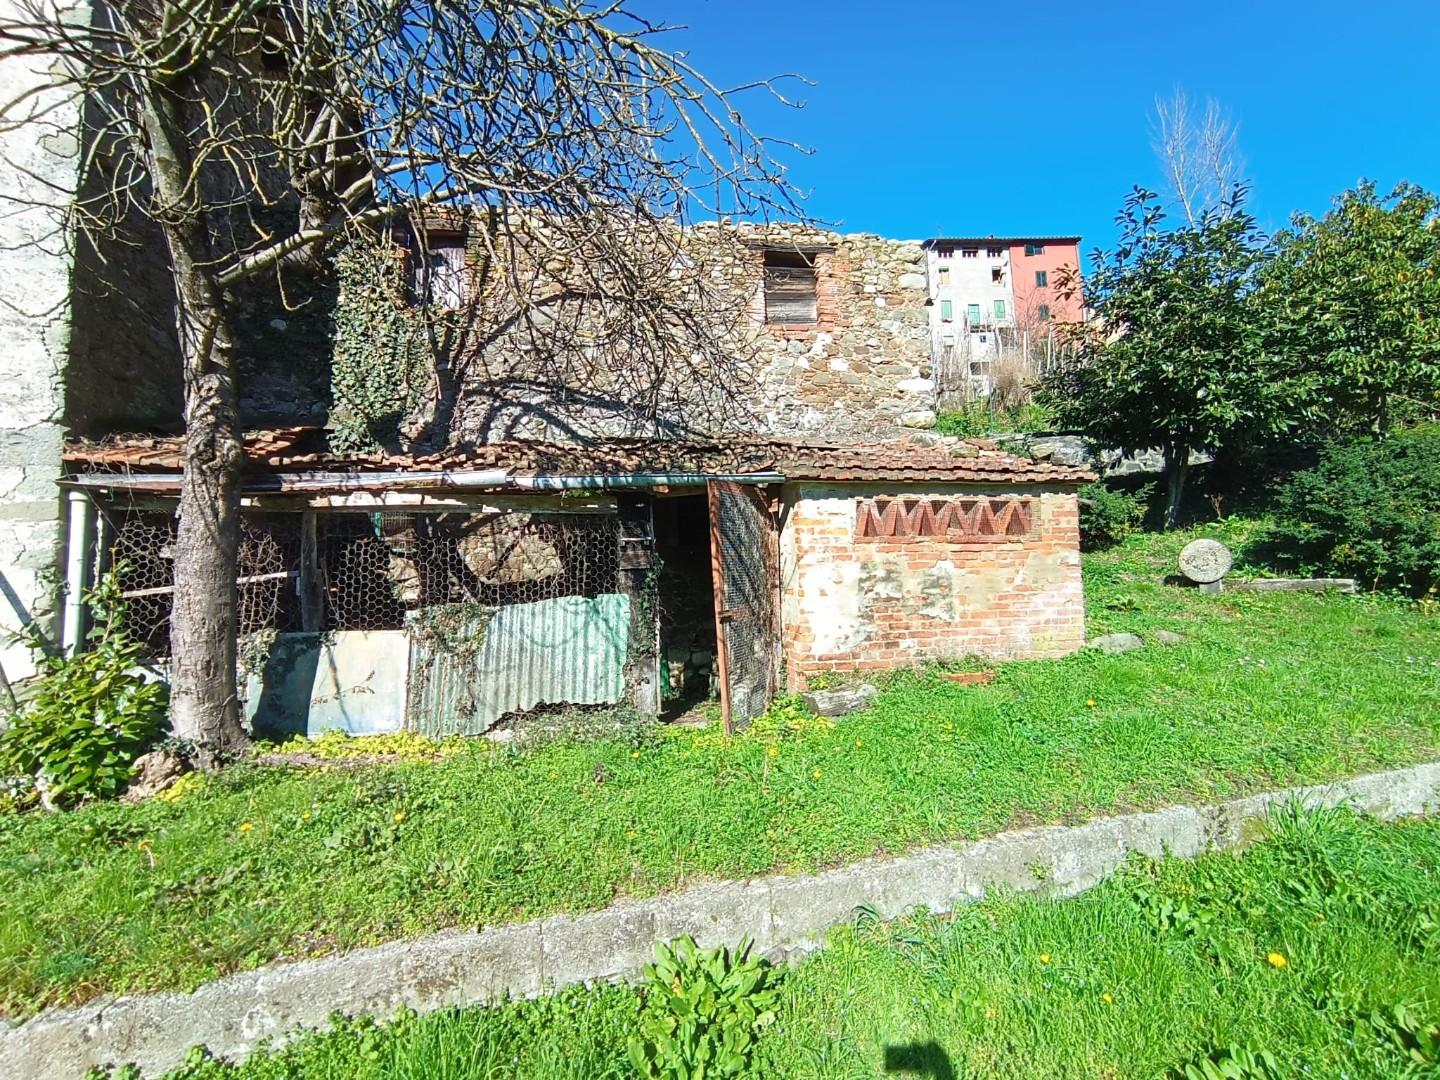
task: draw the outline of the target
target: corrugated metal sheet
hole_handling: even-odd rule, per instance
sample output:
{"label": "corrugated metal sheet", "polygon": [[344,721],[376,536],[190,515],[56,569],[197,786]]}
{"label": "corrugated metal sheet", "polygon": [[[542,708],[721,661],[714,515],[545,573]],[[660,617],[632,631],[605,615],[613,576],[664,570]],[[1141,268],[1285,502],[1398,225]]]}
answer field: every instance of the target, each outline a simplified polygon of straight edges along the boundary
{"label": "corrugated metal sheet", "polygon": [[420,636],[411,637],[409,687],[406,714],[408,728],[429,736],[484,733],[506,712],[527,710],[541,704],[596,704],[620,702],[624,692],[624,665],[627,653],[630,617],[629,597],[615,593],[592,598],[572,596],[502,607],[484,616],[472,616],[477,633],[488,617],[480,650],[438,648]]}

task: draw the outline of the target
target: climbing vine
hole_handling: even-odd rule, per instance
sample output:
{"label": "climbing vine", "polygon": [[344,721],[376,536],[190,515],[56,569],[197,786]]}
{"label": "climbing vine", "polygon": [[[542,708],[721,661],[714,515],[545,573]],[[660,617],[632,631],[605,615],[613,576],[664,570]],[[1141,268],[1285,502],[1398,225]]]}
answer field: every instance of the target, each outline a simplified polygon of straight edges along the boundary
{"label": "climbing vine", "polygon": [[335,312],[335,340],[332,373],[331,447],[340,451],[363,451],[396,446],[404,423],[424,401],[431,379],[431,352],[422,310],[408,305],[405,260],[394,248],[374,242],[351,241],[335,259],[340,291]]}

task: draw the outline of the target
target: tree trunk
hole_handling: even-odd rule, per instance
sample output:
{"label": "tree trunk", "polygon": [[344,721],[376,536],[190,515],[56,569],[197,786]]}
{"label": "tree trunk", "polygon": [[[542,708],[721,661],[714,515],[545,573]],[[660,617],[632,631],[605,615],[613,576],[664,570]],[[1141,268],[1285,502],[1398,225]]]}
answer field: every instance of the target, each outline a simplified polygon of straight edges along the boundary
{"label": "tree trunk", "polygon": [[1183,445],[1167,445],[1164,450],[1164,459],[1167,487],[1167,496],[1164,515],[1163,528],[1167,531],[1176,527],[1178,520],[1186,480],[1188,475],[1190,451],[1188,447]]}
{"label": "tree trunk", "polygon": [[242,453],[229,331],[224,303],[204,269],[195,265],[183,237],[171,239],[179,301],[179,322],[184,366],[185,420],[184,468],[174,560],[175,591],[171,617],[171,714],[175,735],[196,743],[204,766],[245,746],[247,738],[240,721],[236,687],[237,613],[237,563],[240,526],[239,512]]}
{"label": "tree trunk", "polygon": [[209,768],[244,746],[248,739],[240,721],[236,683],[237,621],[237,572],[240,478],[243,450],[239,433],[232,342],[225,299],[214,278],[214,259],[202,212],[189,182],[194,169],[176,99],[154,89],[140,102],[151,178],[177,293],[177,324],[183,367],[185,422],[184,466],[173,567],[175,585],[170,630],[171,723],[176,736],[195,743],[200,765]]}

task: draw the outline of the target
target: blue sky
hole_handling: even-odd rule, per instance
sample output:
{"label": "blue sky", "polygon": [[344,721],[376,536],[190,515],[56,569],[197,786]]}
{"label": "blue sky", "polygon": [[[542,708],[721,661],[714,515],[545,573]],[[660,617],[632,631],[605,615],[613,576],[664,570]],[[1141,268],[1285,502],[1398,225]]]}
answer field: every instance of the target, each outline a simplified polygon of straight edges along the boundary
{"label": "blue sky", "polygon": [[757,76],[799,71],[818,85],[791,89],[808,103],[800,112],[774,107],[757,94],[742,100],[754,127],[813,147],[813,156],[793,159],[792,176],[811,193],[811,212],[848,230],[902,237],[972,233],[1081,233],[1085,250],[1114,240],[1113,216],[1132,185],[1161,183],[1146,123],[1155,98],[1181,86],[1195,99],[1214,96],[1233,112],[1254,191],[1251,207],[1267,230],[1282,226],[1295,208],[1323,212],[1331,196],[1367,176],[1387,189],[1401,179],[1440,189],[1440,0],[1351,3],[1274,0],[1126,3],[1115,2],[933,3],[916,0],[648,0],[639,8],[689,28],[667,38],[717,83],[735,84]]}

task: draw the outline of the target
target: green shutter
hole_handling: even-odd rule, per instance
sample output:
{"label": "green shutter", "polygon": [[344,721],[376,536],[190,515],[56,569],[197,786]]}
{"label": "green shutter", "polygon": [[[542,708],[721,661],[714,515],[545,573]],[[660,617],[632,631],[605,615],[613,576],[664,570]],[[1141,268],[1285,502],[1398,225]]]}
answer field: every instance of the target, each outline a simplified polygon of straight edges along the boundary
{"label": "green shutter", "polygon": [[1006,302],[1002,299],[998,299],[994,301],[994,311],[996,320],[1004,320],[1006,317]]}
{"label": "green shutter", "polygon": [[973,325],[978,325],[980,322],[980,304],[970,304],[968,307],[968,316],[969,322]]}
{"label": "green shutter", "polygon": [[951,300],[947,299],[942,299],[940,305],[942,319],[948,321],[953,320],[953,305]]}

